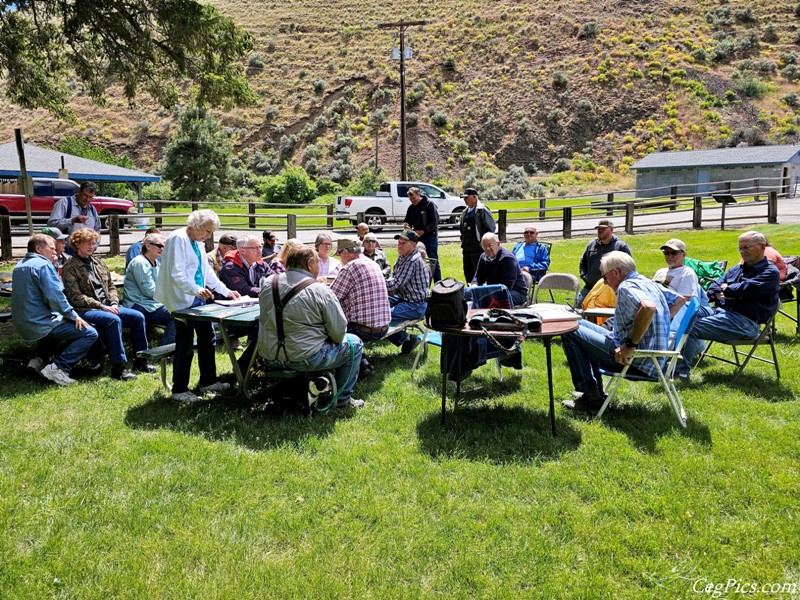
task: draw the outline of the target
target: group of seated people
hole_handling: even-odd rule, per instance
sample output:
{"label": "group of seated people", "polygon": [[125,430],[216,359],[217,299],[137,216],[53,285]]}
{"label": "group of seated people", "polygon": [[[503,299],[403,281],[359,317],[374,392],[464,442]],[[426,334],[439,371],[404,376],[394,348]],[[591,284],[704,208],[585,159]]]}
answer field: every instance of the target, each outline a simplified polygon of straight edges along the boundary
{"label": "group of seated people", "polygon": [[[214,339],[210,323],[174,320],[171,313],[219,298],[258,297],[261,308],[260,325],[243,332],[252,341],[239,361],[244,368],[256,349],[269,366],[301,371],[335,370],[341,405],[362,406],[363,401],[352,398],[354,383],[373,369],[363,354],[363,343],[386,337],[390,322],[423,318],[433,277],[418,248],[419,235],[409,228],[396,235],[398,260],[392,269],[374,234],[359,230],[359,238],[344,236],[334,241],[325,233],[318,235],[312,247],[291,239],[280,249],[271,230],[262,235],[221,236],[218,247],[206,255],[199,245],[219,227],[219,218],[209,209],[191,212],[186,225],[165,238],[158,230],[150,230],[128,258],[122,303],[105,262],[95,256],[99,234],[91,227],[76,228],[68,239],[72,256],[64,260],[64,235],[56,227],[30,237],[27,254],[13,272],[12,318],[24,340],[67,343],[51,363],[39,365],[41,376],[60,385],[75,383],[69,373],[86,356],[90,370],[109,357],[112,377],[128,381],[155,369],[140,357],[128,360],[122,340],[122,328],[128,328],[134,354],[148,348],[146,325],[162,326],[161,344],[176,343],[173,376],[173,398],[187,402],[200,398],[187,387],[196,336],[201,391],[221,391],[229,386],[217,380],[213,353]],[[563,403],[572,410],[597,411],[605,398],[599,369],[622,370],[636,348],[663,350],[669,346],[670,325],[686,302],[696,297],[701,307],[676,371],[677,378],[688,378],[692,361],[703,348],[703,340],[752,339],[777,310],[781,257],[761,233],[750,231],[738,237],[742,261],[704,289],[694,270],[686,265],[686,244],[675,238],[660,246],[667,264],[651,279],[639,274],[629,246],[614,236],[612,222],[601,220],[581,259],[579,268],[584,284],[579,299],[606,285],[616,304],[615,317],[603,326],[581,320],[578,329],[562,338],[575,389],[574,398]],[[488,232],[481,237],[481,253],[465,297],[473,302],[498,288],[504,289],[512,307],[527,302],[529,280],[522,274],[527,271],[535,283],[549,268],[550,258],[534,227],[525,227],[525,239],[509,251],[502,247],[496,234]],[[387,338],[406,354],[411,353],[421,340],[402,331]],[[276,304],[302,282],[303,286],[282,310],[283,326],[278,326]],[[652,377],[653,363],[635,359],[629,372]]]}

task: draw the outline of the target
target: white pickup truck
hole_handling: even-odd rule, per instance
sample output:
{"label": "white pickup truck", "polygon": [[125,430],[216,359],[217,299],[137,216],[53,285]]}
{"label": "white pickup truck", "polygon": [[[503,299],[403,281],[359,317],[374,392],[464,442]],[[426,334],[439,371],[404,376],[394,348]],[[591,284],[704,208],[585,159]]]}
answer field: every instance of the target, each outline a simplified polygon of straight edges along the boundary
{"label": "white pickup truck", "polygon": [[404,222],[407,209],[410,205],[407,195],[409,187],[418,187],[423,195],[436,204],[442,223],[456,223],[460,212],[464,210],[465,206],[463,199],[459,197],[450,195],[440,188],[428,183],[418,182],[392,181],[381,184],[379,191],[365,196],[340,196],[336,198],[335,217],[339,219],[346,219],[355,225],[358,221],[358,213],[364,213],[366,222],[372,231],[380,231],[382,226],[388,222],[399,223]]}

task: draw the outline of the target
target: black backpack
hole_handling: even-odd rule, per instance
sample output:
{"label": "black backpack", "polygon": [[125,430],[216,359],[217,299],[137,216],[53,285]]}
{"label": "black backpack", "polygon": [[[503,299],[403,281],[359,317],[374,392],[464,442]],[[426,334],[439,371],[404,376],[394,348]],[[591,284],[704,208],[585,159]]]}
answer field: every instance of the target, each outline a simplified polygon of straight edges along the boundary
{"label": "black backpack", "polygon": [[467,307],[464,297],[464,284],[452,277],[448,277],[434,284],[429,298],[425,315],[426,325],[435,329],[442,328],[463,328],[467,319]]}

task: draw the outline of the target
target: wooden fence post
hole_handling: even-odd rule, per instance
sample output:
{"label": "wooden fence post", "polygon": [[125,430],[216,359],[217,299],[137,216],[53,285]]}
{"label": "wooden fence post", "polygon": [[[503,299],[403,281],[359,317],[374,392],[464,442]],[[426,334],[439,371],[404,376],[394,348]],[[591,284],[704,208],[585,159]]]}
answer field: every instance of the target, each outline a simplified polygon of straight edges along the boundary
{"label": "wooden fence post", "polygon": [[770,191],[768,197],[768,211],[767,216],[769,224],[777,224],[777,191]]}
{"label": "wooden fence post", "polygon": [[297,238],[297,218],[295,213],[287,213],[287,239],[293,238]]}
{"label": "wooden fence post", "polygon": [[607,209],[607,213],[606,213],[608,217],[613,217],[614,211],[613,202],[614,204],[614,193],[612,192],[607,194],[607,201],[608,205]]}
{"label": "wooden fence post", "polygon": [[326,206],[326,213],[328,217],[327,220],[327,229],[334,229],[334,219],[333,217],[334,207],[331,203]]}
{"label": "wooden fence post", "polygon": [[635,201],[626,201],[625,228],[626,234],[631,235],[634,233],[634,217]]}
{"label": "wooden fence post", "polygon": [[498,212],[498,237],[501,242],[507,242],[507,209],[500,209]]}
{"label": "wooden fence post", "polygon": [[702,197],[696,195],[693,199],[692,227],[695,229],[702,229]]}
{"label": "wooden fence post", "polygon": [[540,211],[538,217],[539,221],[544,221],[546,217],[546,212],[542,209],[546,209],[546,198],[543,197],[539,199],[539,205]]}
{"label": "wooden fence post", "polygon": [[110,249],[109,252],[111,256],[117,256],[120,254],[119,221],[119,217],[116,213],[108,216],[109,240]]}
{"label": "wooden fence post", "polygon": [[155,227],[160,229],[162,226],[162,201],[153,201],[153,205],[155,213]]}
{"label": "wooden fence post", "polygon": [[562,235],[563,239],[571,239],[572,235],[572,207],[568,206],[564,206],[562,210],[563,211],[562,222]]}
{"label": "wooden fence post", "polygon": [[759,201],[760,199],[760,180],[757,178],[753,180],[753,186],[755,191],[754,194],[754,201]]}
{"label": "wooden fence post", "polygon": [[256,207],[255,202],[248,202],[248,211],[249,215],[248,220],[248,225],[250,229],[256,229]]}
{"label": "wooden fence post", "polygon": [[677,186],[672,186],[671,189],[670,196],[670,200],[675,201],[669,206],[669,210],[672,211],[676,210],[678,205],[677,198]]}
{"label": "wooden fence post", "polygon": [[5,261],[13,259],[13,245],[11,231],[11,223],[9,215],[0,215],[0,258]]}

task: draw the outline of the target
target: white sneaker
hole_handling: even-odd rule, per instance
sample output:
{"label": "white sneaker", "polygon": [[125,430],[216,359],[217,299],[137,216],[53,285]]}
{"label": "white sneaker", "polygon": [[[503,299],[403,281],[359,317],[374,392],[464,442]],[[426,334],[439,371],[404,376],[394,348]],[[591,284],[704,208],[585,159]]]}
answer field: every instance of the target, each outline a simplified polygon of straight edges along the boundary
{"label": "white sneaker", "polygon": [[189,403],[202,401],[202,398],[196,395],[190,391],[185,392],[172,394],[171,398],[176,401]]}
{"label": "white sneaker", "polygon": [[66,372],[58,368],[55,363],[51,363],[41,369],[40,373],[42,376],[50,381],[62,386],[70,385],[76,383],[76,380],[70,378]]}
{"label": "white sneaker", "polygon": [[42,370],[46,363],[39,357],[34,357],[27,363],[27,368],[34,371],[38,373]]}
{"label": "white sneaker", "polygon": [[227,383],[219,381],[215,383],[207,386],[201,386],[199,389],[201,393],[210,392],[221,392],[229,390],[231,386]]}
{"label": "white sneaker", "polygon": [[357,409],[361,408],[365,405],[365,401],[361,399],[357,399],[352,397],[336,405],[336,408],[347,408],[352,407]]}

